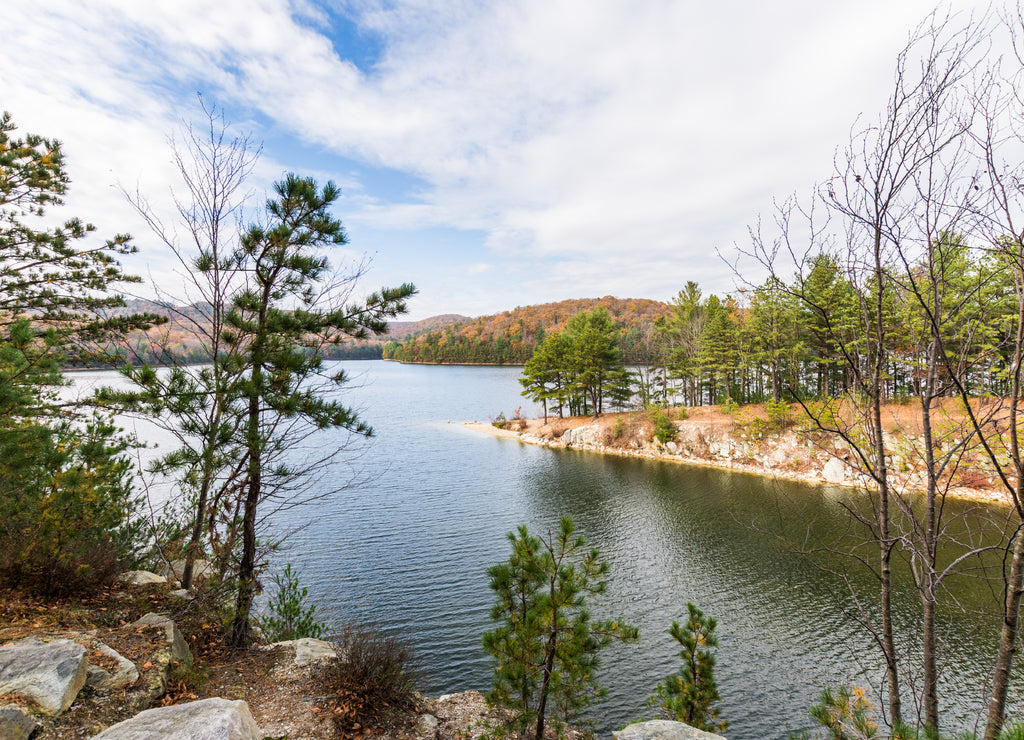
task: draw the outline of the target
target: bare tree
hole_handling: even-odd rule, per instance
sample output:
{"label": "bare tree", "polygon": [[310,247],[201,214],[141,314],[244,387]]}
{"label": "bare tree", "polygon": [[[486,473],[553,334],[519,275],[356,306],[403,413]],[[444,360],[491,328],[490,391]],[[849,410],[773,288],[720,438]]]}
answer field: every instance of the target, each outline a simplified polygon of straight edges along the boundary
{"label": "bare tree", "polygon": [[[776,214],[781,237],[769,245],[754,231],[754,254],[775,271],[780,255],[789,257],[798,265],[793,293],[835,346],[849,381],[845,395],[820,403],[801,403],[820,431],[840,440],[852,466],[875,489],[870,516],[849,512],[866,530],[877,552],[873,559],[851,550],[846,555],[873,571],[879,583],[877,623],[859,594],[853,594],[859,620],[877,642],[886,663],[887,721],[895,725],[906,717],[901,688],[920,685],[915,695],[918,723],[938,729],[939,713],[936,610],[943,582],[979,550],[975,547],[940,568],[936,554],[947,523],[943,522],[944,503],[953,475],[976,434],[969,424],[937,434],[935,414],[950,391],[950,368],[966,373],[967,357],[952,358],[944,342],[957,326],[970,325],[969,312],[978,287],[952,279],[958,250],[964,249],[959,232],[972,229],[977,203],[977,160],[971,150],[972,106],[968,97],[973,71],[985,52],[983,26],[970,23],[957,29],[949,18],[933,14],[915,31],[897,59],[893,88],[879,121],[854,131],[849,146],[837,153],[835,175],[819,190],[817,203],[829,216],[824,227],[813,220],[815,206],[803,212],[790,200]],[[920,457],[925,476],[924,508],[915,509],[912,493],[895,481],[882,410],[894,383],[891,370],[903,364],[919,404],[921,442],[913,452]],[[893,567],[896,557],[908,560],[921,606],[920,674],[908,665],[893,630]],[[824,292],[813,278],[824,254],[852,288],[845,293]],[[793,217],[807,217],[809,237],[804,247],[793,246]],[[893,319],[901,316],[901,338],[893,337]],[[849,295],[856,308],[850,312],[842,295]]]}
{"label": "bare tree", "polygon": [[228,389],[235,380],[235,371],[222,360],[226,350],[224,318],[229,299],[241,281],[233,261],[246,200],[245,184],[258,159],[261,147],[247,135],[233,135],[222,113],[199,98],[204,121],[202,129],[186,124],[180,139],[170,138],[173,158],[181,180],[182,192],[171,192],[181,236],[175,227],[164,224],[156,210],[139,190],[122,192],[181,266],[182,294],[173,294],[156,280],[154,284],[161,310],[172,318],[172,326],[183,328],[199,340],[200,352],[209,365],[200,369],[185,366],[191,358],[181,358],[167,342],[158,343],[153,361],[172,367],[165,376],[145,365],[125,367],[124,373],[140,391],[129,404],[151,416],[176,437],[181,447],[158,460],[154,469],[165,474],[178,474],[183,489],[194,498],[183,572],[181,578],[184,589],[193,585],[195,559],[201,554],[204,529],[215,524],[209,504],[219,504],[240,475],[237,451],[224,443],[234,435],[238,420],[227,414]]}

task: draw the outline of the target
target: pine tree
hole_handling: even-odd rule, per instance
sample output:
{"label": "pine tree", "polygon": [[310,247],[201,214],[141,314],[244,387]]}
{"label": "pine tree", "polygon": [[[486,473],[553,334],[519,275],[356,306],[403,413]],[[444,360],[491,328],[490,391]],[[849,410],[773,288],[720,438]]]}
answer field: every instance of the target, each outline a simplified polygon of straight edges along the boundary
{"label": "pine tree", "polygon": [[46,226],[47,209],[61,205],[69,184],[59,143],[30,133],[17,139],[10,113],[0,114],[0,576],[14,584],[22,583],[46,593],[89,588],[113,577],[138,543],[132,519],[136,503],[124,453],[129,444],[102,413],[85,418],[79,407],[58,401],[55,389],[64,383],[60,370],[64,364],[93,361],[109,339],[132,328],[146,328],[160,319],[149,315],[118,316],[107,313],[124,305],[123,299],[109,291],[118,284],[138,281],[122,271],[116,257],[135,251],[125,234],[97,244],[88,237],[95,228],[74,217],[57,226]]}
{"label": "pine tree", "polygon": [[507,725],[497,728],[500,734],[543,740],[549,714],[556,735],[561,736],[565,728],[593,698],[605,695],[594,679],[599,651],[615,640],[636,641],[638,629],[618,621],[593,621],[587,610],[586,598],[605,592],[608,563],[599,560],[598,550],[584,552],[585,538],[575,534],[572,520],[563,516],[558,534],[549,534],[547,539],[530,536],[525,526],[508,535],[513,550],[508,561],[489,568],[490,586],[498,597],[490,615],[499,626],[483,636],[484,650],[496,660],[492,690],[486,695],[489,703],[513,710]]}
{"label": "pine tree", "polygon": [[128,235],[120,234],[102,243],[91,243],[89,237],[96,227],[72,217],[57,227],[36,226],[31,219],[42,219],[49,208],[62,205],[70,180],[66,171],[59,141],[32,134],[14,139],[15,126],[8,112],[0,113],[0,325],[6,326],[30,314],[37,332],[58,331],[65,361],[87,360],[95,350],[95,344],[111,335],[161,322],[162,318],[151,315],[115,316],[109,310],[125,306],[123,298],[108,291],[115,285],[140,281],[122,270],[116,258],[136,252]]}
{"label": "pine tree", "polygon": [[717,622],[715,618],[706,616],[692,603],[688,603],[688,619],[684,627],[674,621],[668,633],[682,646],[680,655],[684,663],[679,673],[671,675],[657,687],[657,692],[649,700],[652,705],[659,706],[672,718],[702,730],[717,732],[727,729],[728,723],[720,718],[719,709],[713,705],[720,700],[714,674],[715,659],[711,650],[718,645],[714,632]]}
{"label": "pine tree", "polygon": [[[276,198],[267,201],[268,226],[251,226],[243,236],[234,262],[248,277],[246,288],[234,296],[226,320],[226,341],[233,346],[231,357],[240,367],[234,411],[241,420],[241,441],[244,451],[244,481],[242,486],[242,550],[238,578],[238,594],[229,642],[235,647],[246,647],[249,641],[249,617],[256,588],[257,513],[261,503],[272,493],[293,493],[297,475],[303,477],[281,454],[290,446],[316,429],[341,428],[369,437],[373,430],[351,409],[325,394],[347,381],[343,372],[325,376],[322,350],[347,338],[362,338],[387,332],[387,319],[406,311],[405,300],[416,292],[411,283],[370,295],[362,304],[324,305],[332,298],[329,263],[321,250],[347,242],[342,224],[328,210],[341,193],[330,181],[320,190],[314,180],[290,175],[275,185]],[[346,275],[342,284],[351,285],[357,276]]]}

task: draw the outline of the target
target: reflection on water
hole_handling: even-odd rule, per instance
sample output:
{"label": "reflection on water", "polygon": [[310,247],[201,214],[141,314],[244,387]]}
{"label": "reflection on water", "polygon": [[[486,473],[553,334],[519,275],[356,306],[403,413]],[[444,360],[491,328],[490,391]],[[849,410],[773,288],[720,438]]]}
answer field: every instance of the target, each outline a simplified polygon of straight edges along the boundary
{"label": "reflection on water", "polygon": [[[336,627],[350,620],[374,622],[411,639],[426,666],[429,694],[488,688],[491,668],[479,645],[492,601],[485,568],[508,557],[507,533],[523,522],[534,532],[547,531],[565,514],[612,565],[608,594],[592,605],[597,616],[620,617],[641,628],[639,645],[613,647],[604,656],[601,678],[611,697],[592,711],[602,735],[632,719],[651,715],[645,700],[661,679],[678,668],[678,647],[666,633],[671,621],[681,619],[690,600],[718,619],[717,676],[732,740],[785,737],[786,731],[806,725],[807,709],[824,685],[880,676],[878,657],[865,636],[840,610],[851,603],[844,588],[805,558],[789,551],[775,534],[779,522],[801,537],[808,523],[832,537],[843,531],[850,518],[844,506],[858,500],[849,491],[770,482],[758,477],[674,464],[535,447],[466,430],[456,422],[507,415],[520,404],[517,368],[411,366],[369,361],[344,365],[362,380],[344,397],[358,407],[377,433],[357,458],[339,459],[336,476],[347,476],[349,463],[377,477],[279,521],[281,529],[312,520],[292,538],[278,565],[289,560],[298,568],[320,615]],[[968,637],[945,648],[943,696],[950,721],[973,722],[983,699],[979,693],[989,673],[994,624],[973,614],[947,613],[942,626]],[[897,598],[897,622],[903,635],[913,635],[917,607],[905,586]],[[972,607],[990,604],[992,594],[976,582],[954,583],[956,594]],[[858,572],[854,582],[864,593],[874,593],[871,579]]]}

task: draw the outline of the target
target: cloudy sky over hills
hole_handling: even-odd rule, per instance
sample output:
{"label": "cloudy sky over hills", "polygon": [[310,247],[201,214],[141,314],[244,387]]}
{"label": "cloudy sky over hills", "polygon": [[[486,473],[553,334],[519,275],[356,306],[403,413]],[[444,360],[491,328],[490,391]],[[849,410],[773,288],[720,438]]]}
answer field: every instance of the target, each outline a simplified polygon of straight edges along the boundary
{"label": "cloudy sky over hills", "polygon": [[[449,312],[478,315],[532,303],[606,295],[668,299],[691,279],[710,292],[728,293],[736,286],[730,267],[717,256],[745,243],[748,227],[794,190],[806,191],[831,173],[832,157],[862,113],[870,121],[884,108],[896,54],[933,6],[927,0],[724,2],[560,0],[474,2],[417,0],[176,0],[172,2],[49,0],[6,4],[0,34],[0,109],[9,110],[22,131],[61,138],[73,181],[67,211],[96,223],[102,234],[130,231],[142,251],[129,267],[173,287],[175,266],[124,201],[115,185],[140,189],[158,209],[167,209],[176,177],[166,138],[202,114],[195,95],[223,108],[227,119],[265,144],[250,185],[261,195],[287,170],[338,182],[345,194],[336,211],[348,228],[352,252],[337,257],[373,259],[364,288],[414,281],[422,293],[412,304],[412,319]],[[964,18],[976,6],[965,2],[953,9]]]}

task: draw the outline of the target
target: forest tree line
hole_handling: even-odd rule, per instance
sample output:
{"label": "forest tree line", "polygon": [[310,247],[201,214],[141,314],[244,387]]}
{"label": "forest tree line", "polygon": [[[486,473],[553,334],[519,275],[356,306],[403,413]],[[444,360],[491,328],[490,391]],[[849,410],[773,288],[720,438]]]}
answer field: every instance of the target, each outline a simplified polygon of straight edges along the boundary
{"label": "forest tree line", "polygon": [[[837,255],[823,250],[808,260],[806,272],[785,280],[776,276],[727,296],[707,295],[692,280],[660,311],[619,314],[619,321],[597,300],[595,310],[582,310],[565,322],[558,310],[580,302],[564,302],[506,312],[505,329],[482,338],[490,317],[417,336],[403,342],[389,342],[384,357],[408,362],[524,364],[528,378],[542,365],[568,373],[570,358],[558,356],[552,337],[573,335],[572,322],[585,323],[602,311],[601,343],[610,342],[615,351],[606,361],[610,382],[604,384],[604,397],[618,408],[654,403],[691,406],[731,402],[815,400],[838,397],[850,391],[867,361],[867,343],[858,337],[864,305],[873,302],[872,288],[848,272]],[[944,330],[966,389],[975,396],[1000,396],[1010,392],[1010,350],[1017,310],[1015,273],[1012,260],[998,248],[969,245],[964,235],[944,232],[936,236],[932,267],[922,259],[909,265],[909,274],[924,279],[930,270],[939,272],[948,284],[941,299],[950,324]],[[928,317],[910,294],[910,282],[895,280],[882,296],[884,331],[892,343],[882,382],[882,398],[894,400],[917,396],[925,379],[923,369],[928,348],[918,340],[925,334]],[[595,403],[568,400],[565,395],[565,408],[589,414]],[[527,316],[559,323],[534,328],[522,317]],[[902,265],[895,261],[884,269],[895,276]]]}
{"label": "forest tree line", "polygon": [[648,352],[644,338],[645,328],[667,313],[669,307],[663,302],[647,299],[620,299],[608,296],[598,299],[573,299],[552,303],[517,308],[498,314],[459,322],[438,331],[426,331],[403,341],[391,341],[385,345],[383,358],[407,363],[458,364],[523,365],[529,360],[538,345],[547,337],[564,329],[572,318],[582,312],[603,308],[616,324],[619,350],[627,363],[647,361]]}

